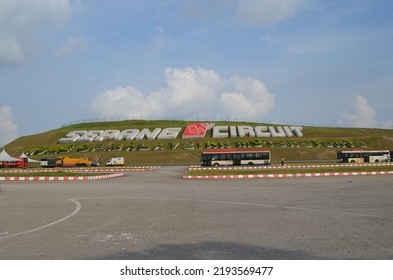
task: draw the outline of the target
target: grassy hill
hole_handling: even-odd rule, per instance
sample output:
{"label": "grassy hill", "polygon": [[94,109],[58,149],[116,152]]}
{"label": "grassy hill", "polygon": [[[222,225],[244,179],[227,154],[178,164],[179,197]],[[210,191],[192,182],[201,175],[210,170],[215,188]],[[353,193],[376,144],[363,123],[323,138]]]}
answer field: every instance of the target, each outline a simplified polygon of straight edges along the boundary
{"label": "grassy hill", "polygon": [[[218,148],[225,146],[236,148],[239,141],[251,145],[253,141],[262,144],[262,148],[272,150],[272,161],[279,161],[283,154],[286,161],[310,160],[324,161],[336,159],[336,151],[346,149],[388,149],[393,150],[393,130],[381,129],[346,128],[315,127],[303,126],[303,137],[267,138],[245,137],[228,138],[222,139],[212,138],[212,133],[210,129],[203,139],[182,139],[181,136],[189,121],[151,121],[135,120],[133,121],[101,122],[77,124],[34,135],[20,137],[4,147],[10,155],[17,156],[24,152],[29,153],[29,157],[38,160],[42,158],[57,157],[60,150],[70,149],[64,155],[72,157],[87,157],[93,161],[97,161],[102,165],[112,157],[123,156],[126,160],[126,164],[135,165],[193,164],[198,163],[201,150],[206,148],[208,144],[214,145]],[[127,129],[140,129],[147,128],[152,131],[156,128],[172,128],[181,127],[181,131],[176,140],[146,140],[148,139],[130,141],[122,140],[118,141],[106,140],[101,142],[73,143],[66,147],[58,143],[59,139],[65,137],[69,132],[79,130],[105,130],[116,129],[121,131]],[[259,126],[268,124],[245,122],[215,122],[216,126]],[[138,146],[150,147],[149,151],[138,150]],[[125,151],[126,147],[134,146],[136,151]],[[170,149],[177,143],[176,149]],[[190,150],[190,145],[195,147]]]}

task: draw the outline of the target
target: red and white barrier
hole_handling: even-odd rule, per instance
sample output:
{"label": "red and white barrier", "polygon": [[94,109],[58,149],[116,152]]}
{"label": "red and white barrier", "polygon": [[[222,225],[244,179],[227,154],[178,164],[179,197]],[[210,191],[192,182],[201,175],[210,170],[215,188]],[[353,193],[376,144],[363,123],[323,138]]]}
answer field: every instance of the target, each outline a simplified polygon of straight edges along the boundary
{"label": "red and white barrier", "polygon": [[124,173],[118,173],[114,174],[110,174],[93,176],[25,176],[27,177],[22,176],[12,177],[13,176],[7,177],[0,177],[0,181],[81,181],[94,180],[109,179],[124,176]]}
{"label": "red and white barrier", "polygon": [[92,172],[90,173],[97,172],[124,172],[143,171],[147,171],[154,170],[160,168],[160,166],[135,166],[131,167],[113,167],[91,168],[48,168],[26,169],[0,169],[0,173],[26,173],[47,172]]}
{"label": "red and white barrier", "polygon": [[311,173],[306,173],[284,174],[261,174],[239,175],[212,175],[192,176],[184,175],[182,179],[247,179],[268,178],[288,178],[311,177],[325,177],[348,176],[354,176],[387,175],[393,175],[393,171],[377,171],[373,172],[333,172]]}
{"label": "red and white barrier", "polygon": [[220,166],[216,167],[212,166],[211,167],[191,166],[190,165],[189,170],[242,170],[265,169],[279,169],[302,168],[312,168],[335,167],[353,167],[376,166],[393,166],[393,163],[389,162],[390,163],[363,163],[359,164],[353,163],[331,164],[321,164],[301,165],[289,164],[284,166],[280,165],[274,165],[252,166]]}

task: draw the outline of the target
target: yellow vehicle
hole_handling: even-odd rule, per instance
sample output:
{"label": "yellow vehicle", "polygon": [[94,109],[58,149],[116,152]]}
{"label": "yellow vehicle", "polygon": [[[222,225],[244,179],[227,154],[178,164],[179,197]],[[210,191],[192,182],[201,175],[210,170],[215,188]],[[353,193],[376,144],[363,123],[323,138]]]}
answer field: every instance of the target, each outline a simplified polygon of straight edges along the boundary
{"label": "yellow vehicle", "polygon": [[72,158],[64,156],[65,157],[58,157],[56,160],[56,166],[65,167],[89,167],[93,164],[92,163],[88,158]]}

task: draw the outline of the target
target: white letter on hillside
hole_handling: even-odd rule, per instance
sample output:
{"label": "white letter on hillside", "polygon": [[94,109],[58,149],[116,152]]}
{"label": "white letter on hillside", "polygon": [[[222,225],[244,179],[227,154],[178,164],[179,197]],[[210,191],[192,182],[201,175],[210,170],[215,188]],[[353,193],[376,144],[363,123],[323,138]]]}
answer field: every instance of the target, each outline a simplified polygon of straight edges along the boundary
{"label": "white letter on hillside", "polygon": [[283,129],[287,137],[293,137],[293,134],[288,126],[284,126]]}
{"label": "white letter on hillside", "polygon": [[233,138],[237,137],[237,133],[236,126],[230,126],[230,136]]}
{"label": "white letter on hillside", "polygon": [[255,132],[257,137],[261,138],[266,137],[271,137],[271,134],[269,132],[265,132],[268,130],[267,126],[259,126],[255,127]]}
{"label": "white letter on hillside", "polygon": [[149,140],[154,140],[160,132],[161,130],[161,128],[157,128],[152,132],[150,132],[150,130],[146,128],[145,128],[137,135],[135,139],[137,140],[141,140],[145,137]]}
{"label": "white letter on hillside", "polygon": [[272,137],[286,137],[285,132],[283,130],[281,126],[279,126],[275,129],[273,126],[269,126],[269,130]]}
{"label": "white letter on hillside", "polygon": [[103,130],[92,130],[90,131],[89,131],[76,140],[78,142],[92,142],[95,138],[101,134],[102,134]]}
{"label": "white letter on hillside", "polygon": [[117,134],[114,138],[115,141],[118,141],[123,139],[124,138],[129,141],[135,140],[134,139],[139,132],[139,130],[137,129],[127,129],[122,131],[121,130],[120,134]]}
{"label": "white letter on hillside", "polygon": [[80,136],[88,132],[86,131],[71,131],[73,132],[69,132],[66,136],[66,138],[62,138],[57,142],[62,143],[69,143],[76,142],[76,140],[80,138]]}
{"label": "white letter on hillside", "polygon": [[255,137],[255,133],[252,127],[250,126],[238,126],[238,131],[239,137],[246,137],[244,136],[249,135],[251,137]]}
{"label": "white letter on hillside", "polygon": [[303,137],[303,135],[302,131],[303,127],[299,126],[291,126],[290,129],[295,133],[297,137]]}
{"label": "white letter on hillside", "polygon": [[228,136],[228,127],[226,126],[216,126],[213,128],[213,132],[212,137],[215,138],[227,138]]}
{"label": "white letter on hillside", "polygon": [[181,128],[164,128],[161,133],[158,135],[157,139],[176,139],[181,130]]}
{"label": "white letter on hillside", "polygon": [[121,132],[118,130],[105,130],[102,134],[97,137],[96,137],[94,141],[100,142],[104,140],[115,139],[113,138]]}

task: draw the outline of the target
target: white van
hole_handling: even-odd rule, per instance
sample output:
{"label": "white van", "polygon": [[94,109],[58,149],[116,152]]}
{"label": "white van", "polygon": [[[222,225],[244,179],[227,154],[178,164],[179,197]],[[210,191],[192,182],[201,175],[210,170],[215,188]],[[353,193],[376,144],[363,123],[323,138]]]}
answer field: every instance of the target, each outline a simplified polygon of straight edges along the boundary
{"label": "white van", "polygon": [[106,162],[106,166],[123,166],[125,162],[124,157],[115,157],[117,158],[112,158]]}

